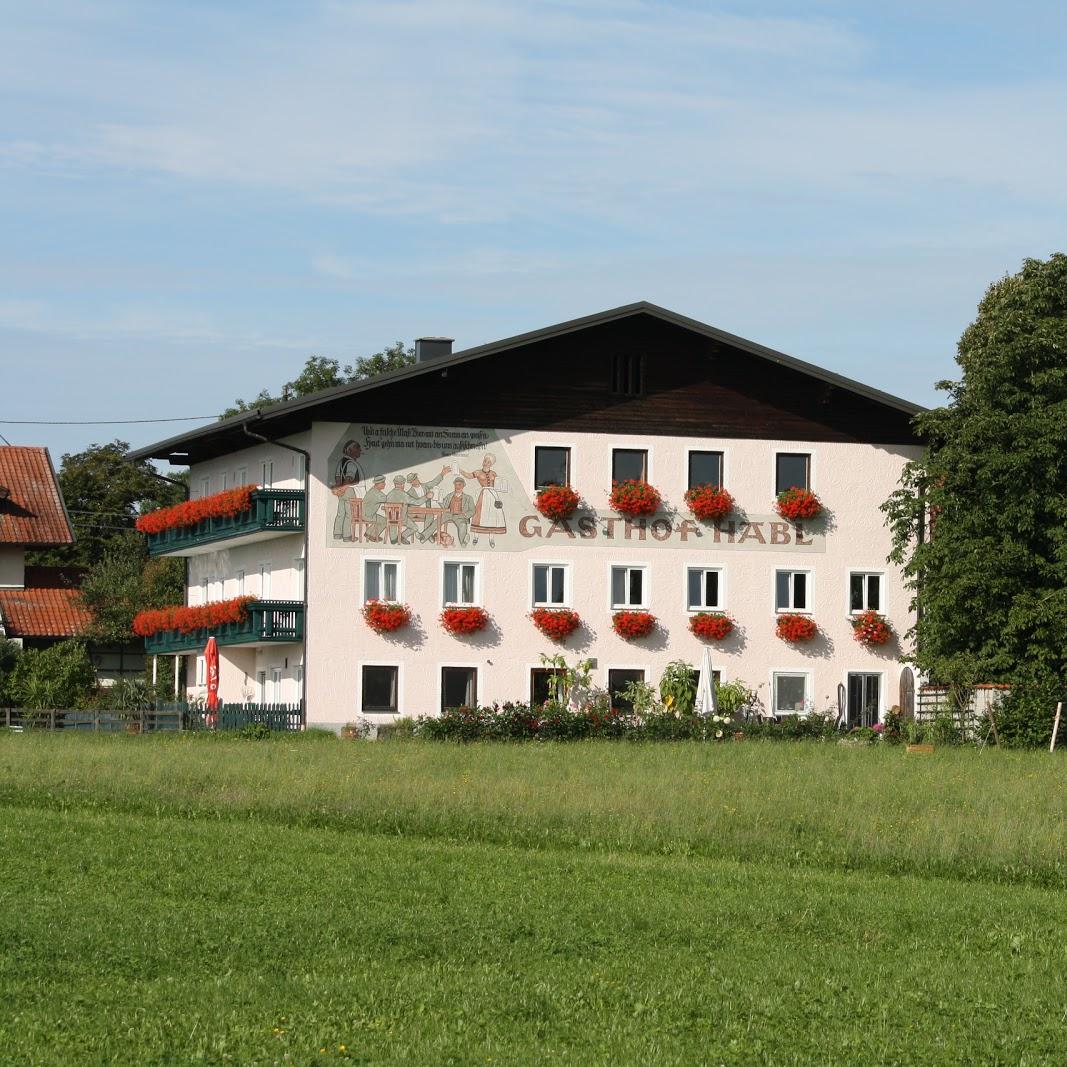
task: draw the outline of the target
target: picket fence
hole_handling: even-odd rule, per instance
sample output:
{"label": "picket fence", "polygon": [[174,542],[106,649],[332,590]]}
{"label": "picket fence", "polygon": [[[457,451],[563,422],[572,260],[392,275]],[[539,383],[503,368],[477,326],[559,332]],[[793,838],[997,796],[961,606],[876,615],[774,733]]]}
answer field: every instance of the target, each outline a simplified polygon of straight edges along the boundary
{"label": "picket fence", "polygon": [[98,732],[124,732],[132,734],[186,731],[236,731],[250,725],[262,725],[273,731],[298,731],[304,729],[304,715],[300,704],[221,704],[216,714],[211,716],[202,706],[182,704],[159,704],[154,708],[122,711],[83,709],[34,709],[0,708],[0,727],[16,730],[76,730]]}

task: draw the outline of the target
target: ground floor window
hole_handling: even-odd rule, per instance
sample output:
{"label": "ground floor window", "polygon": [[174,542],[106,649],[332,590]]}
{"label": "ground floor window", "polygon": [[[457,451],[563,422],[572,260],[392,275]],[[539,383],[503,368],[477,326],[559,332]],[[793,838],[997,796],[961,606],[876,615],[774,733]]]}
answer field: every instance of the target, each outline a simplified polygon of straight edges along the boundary
{"label": "ground floor window", "polygon": [[530,702],[532,706],[540,706],[553,698],[552,678],[563,676],[563,671],[549,668],[533,668],[530,673]]}
{"label": "ground floor window", "polygon": [[881,680],[880,673],[848,673],[846,716],[846,724],[848,728],[874,726],[879,720]]}
{"label": "ground floor window", "polygon": [[630,682],[640,682],[645,680],[645,671],[641,669],[629,669],[617,668],[608,670],[607,685],[612,708],[625,714],[632,712],[633,708],[632,702],[623,694]]}
{"label": "ground floor window", "polygon": [[377,666],[365,665],[362,669],[361,709],[364,713],[379,714],[396,714],[398,710],[398,678],[399,668],[395,666]]}
{"label": "ground floor window", "polygon": [[441,711],[458,707],[477,707],[477,667],[442,667],[441,680]]}
{"label": "ground floor window", "polygon": [[783,673],[774,673],[773,680],[773,709],[775,715],[797,714],[807,711],[809,696],[808,688],[809,680],[808,675],[804,673]]}

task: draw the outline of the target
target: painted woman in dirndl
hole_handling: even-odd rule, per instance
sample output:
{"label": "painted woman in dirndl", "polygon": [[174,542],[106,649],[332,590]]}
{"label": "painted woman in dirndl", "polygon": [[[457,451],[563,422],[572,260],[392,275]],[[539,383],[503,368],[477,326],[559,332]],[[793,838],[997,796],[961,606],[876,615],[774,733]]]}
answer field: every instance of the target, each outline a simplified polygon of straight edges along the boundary
{"label": "painted woman in dirndl", "polygon": [[496,457],[491,453],[486,453],[483,458],[481,468],[472,472],[462,471],[463,476],[477,481],[481,488],[477,499],[470,529],[473,535],[473,543],[477,545],[479,534],[488,534],[490,546],[495,548],[495,535],[506,533],[506,521],[503,508],[503,504],[495,487],[497,473],[492,469]]}

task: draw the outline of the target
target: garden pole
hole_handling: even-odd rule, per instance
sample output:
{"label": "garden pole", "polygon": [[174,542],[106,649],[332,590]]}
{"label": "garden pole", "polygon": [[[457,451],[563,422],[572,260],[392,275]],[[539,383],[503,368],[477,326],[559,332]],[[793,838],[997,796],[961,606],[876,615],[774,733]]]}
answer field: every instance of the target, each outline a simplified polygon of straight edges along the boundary
{"label": "garden pole", "polygon": [[1050,753],[1054,751],[1056,743],[1059,725],[1061,720],[1062,705],[1062,701],[1057,703],[1055,718],[1054,720],[1052,736],[1050,744]]}

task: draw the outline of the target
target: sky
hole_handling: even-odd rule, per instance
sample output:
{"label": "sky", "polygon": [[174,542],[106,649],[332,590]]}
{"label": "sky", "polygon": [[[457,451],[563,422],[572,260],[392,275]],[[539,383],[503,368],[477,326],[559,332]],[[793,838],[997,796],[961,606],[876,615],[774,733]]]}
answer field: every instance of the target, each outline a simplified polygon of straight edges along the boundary
{"label": "sky", "polygon": [[695,0],[184,0],[0,1],[0,434],[13,444],[46,444],[55,456],[119,437],[138,446],[198,424],[21,425],[12,420],[104,420],[213,416],[231,402],[293,378],[311,354],[347,361],[423,334],[453,336],[457,350],[644,299],[928,406],[942,401],[934,382],[956,376],[955,345],[987,286],[1031,257],[1064,250],[1067,219],[1067,8],[1061,3],[968,0],[714,3]]}

